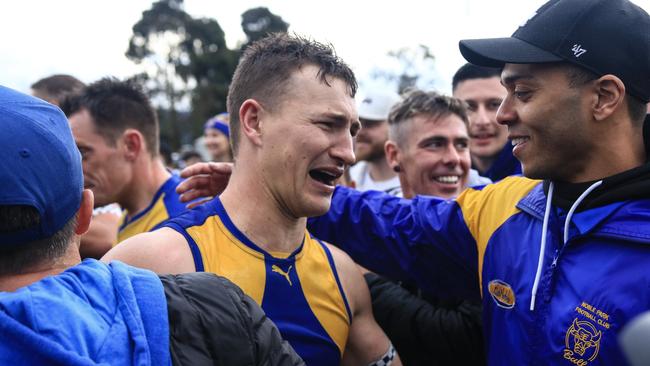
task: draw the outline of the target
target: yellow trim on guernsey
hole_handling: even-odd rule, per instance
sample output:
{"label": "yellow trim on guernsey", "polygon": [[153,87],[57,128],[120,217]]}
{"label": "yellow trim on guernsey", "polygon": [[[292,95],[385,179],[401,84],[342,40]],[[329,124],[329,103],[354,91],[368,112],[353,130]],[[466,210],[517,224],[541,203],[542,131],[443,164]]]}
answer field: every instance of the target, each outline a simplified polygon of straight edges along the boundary
{"label": "yellow trim on guernsey", "polygon": [[328,334],[340,349],[341,355],[343,355],[347,341],[349,330],[349,325],[351,321],[345,308],[344,301],[341,295],[335,278],[323,247],[306,233],[308,239],[311,245],[305,245],[303,252],[307,251],[306,256],[309,260],[296,261],[296,270],[305,294],[309,294],[323,292],[327,293],[331,296],[335,297],[335,301],[321,296],[306,296],[307,301],[312,311]]}
{"label": "yellow trim on guernsey", "polygon": [[485,186],[482,190],[466,189],[456,200],[462,210],[465,223],[476,242],[478,255],[478,268],[479,282],[482,286],[482,275],[483,261],[489,240],[495,231],[508,219],[520,211],[516,206],[518,202],[536,186],[541,182],[522,177],[509,177],[497,183]]}
{"label": "yellow trim on guernsey", "polygon": [[[155,226],[169,218],[164,201],[165,196],[163,193],[153,207],[145,214],[129,224],[118,232],[118,237],[117,244],[135,235],[149,231],[155,227]],[[120,223],[120,228],[126,219],[126,211],[124,211]]]}
{"label": "yellow trim on guernsey", "polygon": [[[239,241],[225,226],[219,216],[215,215],[207,218],[203,225],[190,227],[185,229],[199,247],[205,271],[215,273],[226,277],[237,285],[249,296],[261,305],[266,283],[264,255],[252,249]],[[234,244],[241,250],[232,250],[230,246]],[[206,227],[215,229],[206,229]]]}

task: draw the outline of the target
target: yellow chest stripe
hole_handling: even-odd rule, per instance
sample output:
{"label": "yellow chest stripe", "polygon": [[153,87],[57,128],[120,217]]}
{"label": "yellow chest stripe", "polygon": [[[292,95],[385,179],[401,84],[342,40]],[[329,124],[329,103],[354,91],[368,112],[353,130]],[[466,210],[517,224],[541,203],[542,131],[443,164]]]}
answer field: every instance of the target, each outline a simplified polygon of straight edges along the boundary
{"label": "yellow chest stripe", "polygon": [[336,344],[343,355],[347,341],[350,321],[343,298],[339,289],[325,252],[322,246],[312,238],[308,237],[311,245],[305,245],[303,251],[307,250],[310,252],[305,254],[305,258],[313,258],[318,260],[306,260],[296,261],[296,270],[305,294],[316,294],[319,296],[306,296],[307,301],[312,311],[320,321],[323,327],[331,338]]}
{"label": "yellow chest stripe", "polygon": [[481,190],[466,189],[456,200],[461,208],[465,222],[476,242],[478,253],[478,267],[479,283],[482,283],[482,276],[483,262],[489,239],[498,228],[508,219],[520,211],[516,206],[518,202],[540,182],[535,180],[519,177],[509,177],[495,184],[488,185]]}
{"label": "yellow chest stripe", "polygon": [[[236,284],[249,296],[255,300],[258,304],[262,303],[266,281],[265,263],[263,254],[253,250],[239,241],[225,226],[219,217],[215,215],[208,218],[203,225],[188,228],[187,232],[193,237],[200,249],[205,271],[223,275]],[[233,244],[240,250],[233,250]]]}

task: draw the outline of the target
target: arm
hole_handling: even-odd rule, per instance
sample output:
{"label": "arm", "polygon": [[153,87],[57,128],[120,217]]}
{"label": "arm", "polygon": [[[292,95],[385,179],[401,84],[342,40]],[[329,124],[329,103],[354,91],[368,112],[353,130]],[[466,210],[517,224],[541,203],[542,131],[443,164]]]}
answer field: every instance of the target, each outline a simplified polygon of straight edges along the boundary
{"label": "arm", "polygon": [[[379,360],[390,350],[391,343],[373,317],[369,292],[363,277],[352,260],[340,250],[328,244],[333,257],[352,315],[348,339],[342,360],[342,365],[370,365]],[[401,361],[396,353],[391,366],[401,366]]]}
{"label": "arm", "polygon": [[178,273],[195,272],[195,267],[193,257],[190,249],[185,238],[180,233],[168,228],[163,228],[155,231],[139,234],[132,237],[120,243],[113,248],[100,259],[104,262],[108,263],[113,260],[119,260],[134,266],[151,270],[157,273]]}
{"label": "arm", "polygon": [[326,215],[309,221],[309,230],[316,236],[329,242],[335,243],[360,264],[373,271],[392,278],[416,282],[426,292],[438,294],[451,294],[465,298],[479,299],[478,274],[478,253],[475,241],[466,225],[460,206],[454,201],[445,201],[431,197],[419,196],[412,200],[402,199],[378,192],[369,191],[362,193],[338,186],[334,194],[330,210]]}

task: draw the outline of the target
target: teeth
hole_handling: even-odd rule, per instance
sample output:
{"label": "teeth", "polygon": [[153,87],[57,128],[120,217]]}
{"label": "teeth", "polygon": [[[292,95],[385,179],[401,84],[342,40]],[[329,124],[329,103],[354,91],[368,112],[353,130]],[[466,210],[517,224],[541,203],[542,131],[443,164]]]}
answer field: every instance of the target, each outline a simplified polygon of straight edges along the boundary
{"label": "teeth", "polygon": [[512,146],[516,146],[525,142],[529,140],[529,138],[527,137],[522,137],[520,138],[515,138],[511,140]]}
{"label": "teeth", "polygon": [[434,180],[435,180],[442,183],[453,184],[457,183],[459,180],[459,176],[438,176],[440,177],[435,177]]}

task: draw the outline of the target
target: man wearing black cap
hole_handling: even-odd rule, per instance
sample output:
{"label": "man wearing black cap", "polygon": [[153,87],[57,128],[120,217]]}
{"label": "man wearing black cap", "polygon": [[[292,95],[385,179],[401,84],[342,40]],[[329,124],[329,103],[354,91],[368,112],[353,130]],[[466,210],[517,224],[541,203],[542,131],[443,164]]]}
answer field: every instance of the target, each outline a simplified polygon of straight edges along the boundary
{"label": "man wearing black cap", "polygon": [[489,364],[533,364],[620,365],[626,363],[617,343],[617,334],[630,319],[650,308],[650,224],[650,171],[643,139],[645,104],[650,98],[650,16],[646,12],[626,0],[552,0],[544,5],[509,38],[460,41],[461,54],[474,64],[504,68],[500,79],[508,91],[496,118],[508,128],[514,155],[521,161],[525,177],[512,177],[479,190],[468,189],[454,201],[442,201],[426,197],[405,201],[378,193],[361,193],[338,187],[328,214],[312,223],[310,230],[322,239],[341,244],[356,261],[370,269],[400,279],[413,279],[430,292],[483,299]]}
{"label": "man wearing black cap", "polygon": [[57,107],[43,101],[0,86],[0,238],[0,364],[45,365],[211,365],[217,362],[230,365],[305,365],[287,343],[282,341],[278,331],[254,302],[229,281],[210,274],[163,276],[115,262],[107,265],[92,259],[80,263],[79,236],[88,229],[93,206],[93,193],[83,187],[82,160],[65,117]]}

